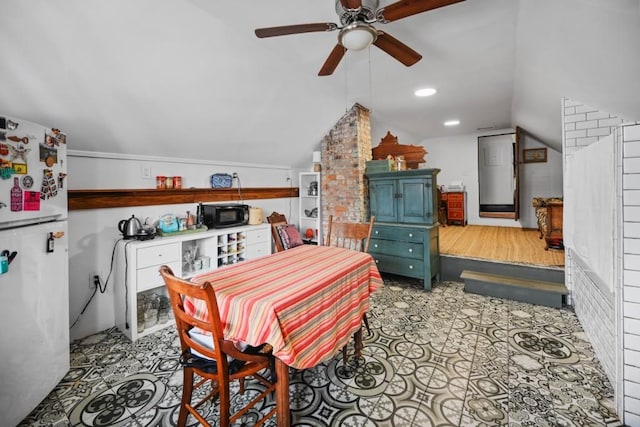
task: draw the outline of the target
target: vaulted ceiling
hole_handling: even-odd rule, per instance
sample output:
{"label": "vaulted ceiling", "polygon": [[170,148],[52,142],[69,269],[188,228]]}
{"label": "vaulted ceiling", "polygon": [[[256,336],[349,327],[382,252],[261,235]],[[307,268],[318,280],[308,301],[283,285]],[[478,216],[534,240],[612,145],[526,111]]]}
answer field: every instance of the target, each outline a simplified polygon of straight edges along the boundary
{"label": "vaulted ceiling", "polygon": [[[361,52],[349,51],[332,76],[318,78],[317,73],[337,40],[337,31],[257,39],[254,28],[314,22],[338,22],[334,0],[254,0],[250,1],[172,0],[4,0],[0,14],[0,113],[47,124],[66,130],[71,149],[93,151],[307,167],[323,136],[355,101],[372,110],[374,146],[388,129],[401,137],[400,143],[418,143],[432,137],[476,133],[479,128],[521,126],[550,146],[561,147],[560,99],[565,96],[620,115],[630,121],[640,120],[640,0],[469,0],[386,24],[374,24],[422,54],[423,59],[409,69],[375,47]],[[426,86],[437,87],[438,93],[430,98],[415,98],[413,91]],[[455,118],[462,122],[456,128],[443,127],[443,121]]]}

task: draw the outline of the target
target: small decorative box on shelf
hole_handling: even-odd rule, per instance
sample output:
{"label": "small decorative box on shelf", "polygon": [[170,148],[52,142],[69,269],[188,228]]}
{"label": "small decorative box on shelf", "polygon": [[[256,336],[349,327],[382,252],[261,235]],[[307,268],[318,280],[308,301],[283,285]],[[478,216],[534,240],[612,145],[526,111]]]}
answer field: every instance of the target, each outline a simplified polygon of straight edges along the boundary
{"label": "small decorative box on shelf", "polygon": [[392,165],[393,161],[390,159],[386,159],[382,160],[372,160],[366,162],[365,171],[366,174],[376,173],[383,172],[390,172],[392,169]]}

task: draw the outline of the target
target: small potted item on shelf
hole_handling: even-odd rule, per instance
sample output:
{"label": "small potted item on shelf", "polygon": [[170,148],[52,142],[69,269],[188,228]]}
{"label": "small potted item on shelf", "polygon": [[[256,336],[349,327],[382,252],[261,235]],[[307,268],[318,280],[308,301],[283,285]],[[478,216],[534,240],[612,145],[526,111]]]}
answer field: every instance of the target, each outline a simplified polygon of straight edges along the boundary
{"label": "small potted item on shelf", "polygon": [[317,196],[318,194],[318,182],[316,181],[312,181],[309,186],[308,193],[309,196]]}

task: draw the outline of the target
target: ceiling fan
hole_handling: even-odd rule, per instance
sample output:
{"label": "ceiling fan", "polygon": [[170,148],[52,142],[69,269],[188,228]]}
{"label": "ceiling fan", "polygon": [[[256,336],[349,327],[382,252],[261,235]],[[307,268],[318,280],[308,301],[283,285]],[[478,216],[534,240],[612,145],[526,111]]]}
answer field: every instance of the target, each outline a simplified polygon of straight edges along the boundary
{"label": "ceiling fan", "polygon": [[336,0],[335,8],[341,24],[331,23],[314,23],[260,28],[255,30],[256,37],[262,38],[312,32],[322,32],[339,30],[338,42],[328,57],[318,74],[320,76],[330,75],[334,72],[347,50],[361,50],[373,44],[406,66],[412,66],[422,58],[420,54],[387,33],[375,28],[372,24],[376,22],[383,24],[448,5],[460,2],[465,0],[400,0],[382,8],[378,8],[379,0]]}

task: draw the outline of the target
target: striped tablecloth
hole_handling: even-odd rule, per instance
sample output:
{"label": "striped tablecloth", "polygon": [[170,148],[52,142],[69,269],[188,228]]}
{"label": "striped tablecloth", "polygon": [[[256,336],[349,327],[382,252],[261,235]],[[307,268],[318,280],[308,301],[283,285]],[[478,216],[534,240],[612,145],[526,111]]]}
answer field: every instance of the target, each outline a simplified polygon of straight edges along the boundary
{"label": "striped tablecloth", "polygon": [[[300,369],[310,368],[335,355],[361,326],[362,316],[369,308],[369,295],[383,284],[374,260],[369,254],[333,247],[303,245],[286,251],[224,267],[192,278],[195,283],[211,282],[215,290],[226,339],[253,345],[268,343],[272,345],[274,355],[287,365]],[[185,308],[200,313],[199,317],[206,318],[207,314],[203,312],[204,305],[194,301],[194,306]]]}

